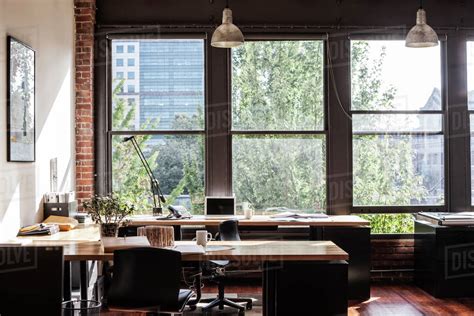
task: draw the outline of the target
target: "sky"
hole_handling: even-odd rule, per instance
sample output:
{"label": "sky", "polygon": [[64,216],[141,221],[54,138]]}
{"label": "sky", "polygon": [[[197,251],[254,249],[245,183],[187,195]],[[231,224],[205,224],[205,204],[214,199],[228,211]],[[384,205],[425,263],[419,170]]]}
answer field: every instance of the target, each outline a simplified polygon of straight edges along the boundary
{"label": "sky", "polygon": [[386,41],[381,41],[371,40],[369,43],[370,51],[369,58],[372,60],[378,58],[383,47],[386,47],[386,54],[383,65],[382,74],[382,80],[386,88],[393,86],[397,89],[396,97],[394,101],[397,110],[417,110],[424,106],[436,86],[439,90],[441,86],[441,67],[440,46],[428,48],[409,48],[405,47],[405,41],[392,40]]}

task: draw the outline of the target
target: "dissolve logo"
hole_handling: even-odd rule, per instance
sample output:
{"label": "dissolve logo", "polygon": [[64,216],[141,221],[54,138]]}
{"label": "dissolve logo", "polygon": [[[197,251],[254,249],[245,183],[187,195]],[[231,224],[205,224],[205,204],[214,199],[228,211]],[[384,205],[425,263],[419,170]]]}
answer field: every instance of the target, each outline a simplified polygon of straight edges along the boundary
{"label": "dissolve logo", "polygon": [[35,247],[0,247],[0,273],[12,272],[17,271],[31,269],[36,269],[37,261],[37,251]]}

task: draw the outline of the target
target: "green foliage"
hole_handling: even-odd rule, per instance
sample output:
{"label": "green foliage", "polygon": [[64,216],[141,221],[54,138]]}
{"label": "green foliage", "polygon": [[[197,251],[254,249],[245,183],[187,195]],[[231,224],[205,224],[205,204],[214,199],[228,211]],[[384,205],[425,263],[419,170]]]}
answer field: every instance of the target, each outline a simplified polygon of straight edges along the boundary
{"label": "green foliage", "polygon": [[411,214],[362,214],[361,217],[365,219],[370,221],[371,225],[371,231],[373,234],[377,234],[381,233],[385,234],[394,233],[414,233],[414,224],[413,219]]}
{"label": "green foliage", "polygon": [[100,224],[107,224],[111,223],[118,224],[122,223],[126,217],[133,214],[135,210],[135,206],[123,200],[116,196],[111,195],[103,196],[98,195],[94,195],[91,199],[83,202],[83,206],[86,211],[91,217],[94,222]]}
{"label": "green foliage", "polygon": [[[160,180],[160,186],[167,197],[167,201],[164,207],[174,203],[181,194],[188,194],[194,197],[190,210],[196,214],[203,213],[204,177],[204,145],[200,136],[181,136],[167,135],[163,136],[141,135],[135,137],[157,179]],[[137,209],[136,213],[150,213],[153,206],[149,178],[139,158],[130,142],[122,142],[123,137],[113,136],[112,143],[113,192],[121,198],[135,204]],[[134,122],[136,114],[136,105],[127,103],[125,99],[118,97],[125,80],[117,81],[113,94],[114,110],[112,116],[113,130],[135,130]],[[186,129],[193,128],[204,121],[204,116],[201,110],[197,115],[190,117],[184,115],[176,116],[174,129]],[[142,124],[139,128],[145,130],[151,130],[158,126],[159,119],[153,119]]]}

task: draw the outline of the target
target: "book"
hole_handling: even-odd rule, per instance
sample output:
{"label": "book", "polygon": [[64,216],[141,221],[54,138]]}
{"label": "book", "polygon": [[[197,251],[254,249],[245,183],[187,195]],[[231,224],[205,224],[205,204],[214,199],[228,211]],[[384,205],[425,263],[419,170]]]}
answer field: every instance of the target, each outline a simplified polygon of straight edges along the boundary
{"label": "book", "polygon": [[415,219],[426,221],[436,225],[445,226],[469,226],[474,225],[474,212],[461,212],[457,213],[439,212],[420,212],[415,215]]}
{"label": "book", "polygon": [[305,213],[287,212],[284,212],[276,214],[270,216],[271,218],[278,219],[311,219],[324,218],[328,218],[328,215],[323,213]]}
{"label": "book", "polygon": [[26,236],[45,235],[51,235],[59,232],[59,226],[56,224],[49,224],[39,223],[41,224],[36,224],[24,227],[19,230],[18,236]]}

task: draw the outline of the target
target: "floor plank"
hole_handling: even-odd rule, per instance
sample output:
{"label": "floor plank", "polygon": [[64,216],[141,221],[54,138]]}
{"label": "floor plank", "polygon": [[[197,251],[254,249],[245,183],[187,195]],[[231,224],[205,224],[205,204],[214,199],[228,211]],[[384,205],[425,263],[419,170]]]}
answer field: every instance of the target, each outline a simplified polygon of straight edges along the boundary
{"label": "floor plank", "polygon": [[[373,285],[371,291],[371,298],[363,302],[350,302],[348,312],[348,316],[364,316],[368,315],[372,316],[385,316],[400,315],[404,316],[467,315],[474,315],[474,298],[448,299],[438,299],[433,297],[417,287],[413,285]],[[237,296],[244,297],[251,297],[256,299],[253,310],[245,312],[247,316],[258,316],[262,315],[262,308],[261,303],[262,291],[260,286],[256,285],[230,285],[226,287],[226,292],[230,299]],[[203,297],[212,297],[217,289],[212,286],[205,286]],[[216,310],[212,315],[238,315],[231,309],[226,309],[223,311]],[[127,315],[123,313],[112,313],[106,311],[100,315],[112,316],[119,315]],[[184,314],[187,316],[200,315],[199,309],[195,312],[188,312]]]}

